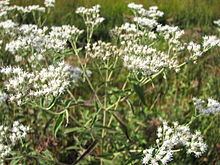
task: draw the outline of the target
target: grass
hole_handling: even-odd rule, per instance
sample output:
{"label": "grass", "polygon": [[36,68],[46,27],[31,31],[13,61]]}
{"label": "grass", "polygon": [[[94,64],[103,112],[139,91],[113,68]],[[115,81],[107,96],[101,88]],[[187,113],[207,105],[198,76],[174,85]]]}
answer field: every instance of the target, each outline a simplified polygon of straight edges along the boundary
{"label": "grass", "polygon": [[[57,24],[69,23],[72,24],[79,24],[77,19],[74,19],[77,17],[74,12],[77,7],[82,5],[83,6],[91,6],[99,3],[102,7],[102,12],[103,16],[107,19],[107,27],[111,28],[114,25],[121,24],[123,20],[129,12],[126,5],[130,2],[134,2],[144,4],[146,8],[152,5],[157,5],[161,10],[165,12],[165,21],[166,21],[172,24],[176,24],[183,28],[191,28],[195,27],[204,28],[208,28],[213,25],[213,20],[220,18],[220,13],[219,6],[220,8],[219,0],[132,0],[134,1],[128,0],[70,0],[57,0],[56,5],[55,13],[50,22]],[[30,1],[22,0],[14,0],[15,3],[20,5],[35,4],[42,4],[42,1],[38,0],[28,0]]]}

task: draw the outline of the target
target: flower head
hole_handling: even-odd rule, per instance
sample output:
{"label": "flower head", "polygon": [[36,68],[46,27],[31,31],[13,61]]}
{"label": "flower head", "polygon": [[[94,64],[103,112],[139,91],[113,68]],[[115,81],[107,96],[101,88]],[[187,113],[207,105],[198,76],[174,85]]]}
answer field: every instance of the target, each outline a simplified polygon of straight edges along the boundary
{"label": "flower head", "polygon": [[195,133],[191,133],[189,127],[184,125],[180,125],[176,122],[174,122],[172,126],[169,126],[167,122],[163,120],[162,126],[158,128],[157,133],[157,139],[156,141],[157,147],[143,150],[144,157],[142,161],[144,165],[149,165],[160,164],[160,163],[164,165],[168,164],[169,162],[173,160],[173,155],[176,149],[180,147],[185,147],[187,151],[188,154],[193,154],[197,157],[201,156],[206,150],[207,146],[204,142],[200,132],[196,131]]}

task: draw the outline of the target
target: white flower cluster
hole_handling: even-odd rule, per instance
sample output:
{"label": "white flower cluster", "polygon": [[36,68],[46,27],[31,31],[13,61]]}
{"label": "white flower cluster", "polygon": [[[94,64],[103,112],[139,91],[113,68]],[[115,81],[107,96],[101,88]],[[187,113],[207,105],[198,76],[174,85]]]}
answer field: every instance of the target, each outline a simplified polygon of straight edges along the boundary
{"label": "white flower cluster", "polygon": [[0,3],[0,7],[3,8],[4,6],[8,6],[10,4],[10,0],[1,0]]}
{"label": "white flower cluster", "polygon": [[19,105],[21,104],[24,99],[25,101],[34,97],[37,97],[51,95],[56,96],[63,93],[70,85],[71,83],[76,84],[76,83],[80,77],[82,71],[78,68],[74,68],[69,65],[68,65],[63,62],[61,62],[55,65],[51,65],[46,68],[44,68],[39,71],[29,72],[24,71],[24,70],[18,67],[8,67],[2,68],[0,69],[0,73],[4,74],[9,77],[8,81],[5,82],[5,86],[8,96],[8,100],[11,101],[15,101]]}
{"label": "white flower cluster", "polygon": [[[146,11],[141,14],[147,16],[149,17],[154,18],[162,17],[164,14],[164,12],[160,11],[159,11],[157,6],[153,6],[149,7],[149,10],[144,10]],[[143,11],[142,9],[141,11]]]}
{"label": "white flower cluster", "polygon": [[195,107],[200,113],[205,114],[215,114],[220,112],[220,103],[218,101],[211,98],[208,98],[207,101],[200,99],[197,98],[193,98],[194,105]]}
{"label": "white flower cluster", "polygon": [[131,45],[129,45],[125,48],[123,52],[124,56],[123,55],[124,66],[135,71],[140,71],[145,75],[149,76],[160,71],[163,68],[175,69],[178,65],[178,63],[175,59],[171,59],[168,55],[153,48],[146,46],[148,45],[143,46],[145,45],[132,44],[131,42]]}
{"label": "white flower cluster", "polygon": [[3,165],[4,159],[5,157],[9,155],[13,148],[19,141],[20,140],[25,138],[26,137],[29,130],[29,127],[25,126],[19,122],[15,120],[12,126],[13,127],[3,126],[5,125],[0,125],[0,130],[1,134],[0,139],[0,163],[2,163]]}
{"label": "white flower cluster", "polygon": [[184,31],[179,29],[179,27],[175,26],[163,25],[165,26],[159,25],[158,25],[156,30],[158,30],[156,31],[160,33],[160,36],[161,34],[164,38],[164,39],[168,40],[168,41],[170,44],[179,45],[180,43],[179,39],[183,36],[184,32]]}
{"label": "white flower cluster", "polygon": [[147,27],[151,29],[152,29],[158,25],[158,22],[156,20],[143,17],[134,17],[134,22],[135,22],[140,25],[146,27]]}
{"label": "white flower cluster", "polygon": [[212,48],[213,47],[217,46],[220,47],[220,39],[216,36],[204,36],[203,39],[203,48],[204,50],[208,50]]}
{"label": "white flower cluster", "polygon": [[48,7],[54,7],[55,5],[55,0],[45,0],[44,3],[45,6]]}
{"label": "white flower cluster", "polygon": [[151,6],[149,9],[149,10],[144,9],[142,4],[138,4],[132,3],[128,4],[128,6],[135,14],[135,18],[134,16],[133,21],[139,25],[140,26],[146,27],[150,29],[150,30],[156,27],[159,23],[157,22],[157,18],[160,17],[162,17],[164,13],[160,11],[159,11],[157,6]]}
{"label": "white flower cluster", "polygon": [[191,58],[195,60],[199,57],[203,55],[206,52],[212,48],[216,47],[220,47],[220,39],[216,36],[204,36],[203,39],[202,44],[198,44],[192,41],[187,45],[187,49],[191,54]]}
{"label": "white flower cluster", "polygon": [[8,51],[13,54],[19,53],[18,52],[19,50],[26,51],[29,49],[34,49],[36,52],[41,53],[45,51],[45,45],[46,39],[45,41],[46,31],[49,29],[46,27],[42,28],[42,29],[37,27],[37,25],[31,25],[33,24],[28,25],[24,24],[17,28],[18,33],[18,37],[6,44],[6,51]]}
{"label": "white flower cluster", "polygon": [[49,35],[50,37],[48,38],[54,39],[52,38],[60,39],[65,41],[70,40],[74,40],[75,42],[78,38],[80,34],[81,35],[83,32],[83,30],[80,30],[74,26],[66,25],[61,25],[63,26],[58,27],[60,26],[55,26],[51,27],[51,32],[50,30]]}
{"label": "white flower cluster", "polygon": [[212,23],[216,24],[220,29],[220,18],[219,20],[216,20]]}
{"label": "white flower cluster", "polygon": [[90,8],[81,7],[77,8],[76,13],[81,15],[83,18],[86,25],[87,26],[91,27],[93,28],[97,26],[104,21],[104,18],[102,17],[100,17],[100,5],[96,5]]}
{"label": "white flower cluster", "polygon": [[[123,56],[124,65],[128,68],[133,70],[136,72],[142,72],[144,75],[149,76],[158,72],[164,68],[174,69],[175,71],[179,70],[177,58],[177,52],[183,49],[183,45],[180,40],[185,31],[180,30],[178,27],[166,25],[162,25],[157,22],[157,18],[163,16],[163,12],[159,11],[157,7],[155,6],[150,7],[149,10],[145,10],[142,5],[131,3],[127,6],[134,11],[135,15],[133,19],[133,23],[125,23],[120,27],[116,27],[111,31],[114,36],[119,39]],[[164,42],[169,46],[169,50],[158,50],[157,43],[160,41],[157,36],[162,36],[165,40]],[[154,31],[151,29],[155,29]]]}
{"label": "white flower cluster", "polygon": [[[163,12],[159,11],[157,6],[152,6],[147,10],[143,9],[138,11],[141,16],[140,19],[141,20],[144,22],[140,23],[142,25],[147,24],[144,26],[148,26],[151,29],[156,27],[156,31],[160,36],[164,37],[164,38],[169,44],[176,45],[177,47],[181,46],[179,39],[181,38],[184,33],[184,31],[180,29],[176,26],[165,25],[161,25],[161,24],[157,22],[157,18],[160,17],[161,17],[165,14]],[[137,18],[134,18],[134,22],[135,20]],[[139,22],[141,22],[140,20]]]}
{"label": "white flower cluster", "polygon": [[[174,52],[171,56],[170,52],[165,52],[154,48],[154,45],[157,41],[157,36],[163,34],[170,45],[175,45],[180,48],[181,44],[179,40],[181,36],[185,33],[177,27],[169,26],[167,25],[163,26],[157,23],[155,17],[151,18],[145,13],[146,17],[143,16],[139,17],[134,17],[134,22],[138,23],[138,25],[131,23],[125,23],[120,27],[116,27],[111,31],[114,36],[119,39],[122,53],[122,57],[124,66],[136,72],[142,72],[144,75],[149,76],[160,71],[161,69],[166,68],[173,69],[177,72],[179,69],[178,64]],[[142,5],[138,5],[136,4],[132,3],[127,6],[138,11],[140,8],[144,10]],[[157,11],[157,7],[153,7],[148,11]],[[154,27],[158,27],[156,29],[156,33],[150,30]],[[139,28],[140,25],[145,26],[148,28]],[[142,41],[150,41],[149,44]],[[172,50],[174,50],[174,46],[173,46]]]}
{"label": "white flower cluster", "polygon": [[127,42],[131,42],[132,40],[132,43],[139,43],[141,39],[143,39],[147,34],[144,32],[138,29],[136,25],[131,23],[126,23],[120,26],[121,27],[116,26],[115,28],[111,30],[111,35],[112,33],[113,37],[115,37],[119,39],[121,45],[127,45]]}
{"label": "white flower cluster", "polygon": [[202,45],[201,47],[201,45],[196,43],[192,41],[188,44],[187,49],[191,54],[190,58],[194,60],[195,60],[199,57],[203,55]]}
{"label": "white flower cluster", "polygon": [[120,56],[120,51],[117,47],[117,46],[112,45],[111,43],[107,43],[102,41],[97,41],[99,42],[96,42],[91,45],[90,44],[86,46],[86,52],[90,57],[95,58],[100,58],[105,61],[106,60],[113,57],[118,56]]}
{"label": "white flower cluster", "polygon": [[1,37],[0,44],[0,49],[3,48],[2,46],[3,42],[5,46],[6,41],[7,42],[12,38],[16,36],[16,31],[18,24],[14,22],[10,19],[3,19],[1,20],[0,18],[0,39]]}
{"label": "white flower cluster", "polygon": [[[10,11],[16,11],[20,12],[24,14],[34,12],[32,11],[44,12],[46,11],[45,7],[42,7],[38,5],[33,5],[22,7],[24,6],[16,6],[18,5],[9,6],[9,3],[5,3],[4,6],[2,3],[2,8],[0,10],[0,17],[6,16]],[[0,6],[1,8],[1,3]]]}
{"label": "white flower cluster", "polygon": [[174,152],[181,146],[186,148],[188,154],[193,154],[196,156],[194,157],[199,157],[206,151],[207,147],[207,146],[204,142],[200,132],[196,131],[193,135],[190,131],[189,127],[184,125],[180,125],[176,122],[174,122],[172,126],[169,126],[167,122],[163,121],[162,127],[159,127],[157,131],[157,137],[158,137],[156,141],[157,147],[153,148],[150,148],[143,151],[144,155],[143,162],[144,165],[157,165],[161,164],[165,165],[172,161]]}
{"label": "white flower cluster", "polygon": [[5,46],[6,51],[8,51],[13,54],[21,54],[25,52],[29,51],[32,56],[28,56],[28,61],[31,62],[35,60],[43,59],[42,56],[45,52],[50,51],[57,52],[61,52],[67,49],[67,41],[72,41],[76,42],[79,36],[83,31],[78,29],[74,26],[67,25],[63,25],[59,27],[53,27],[49,30],[47,27],[39,28],[35,25],[30,25],[24,24],[17,28],[18,37],[6,44],[6,48]]}
{"label": "white flower cluster", "polygon": [[133,3],[129,3],[128,6],[130,9],[137,10],[137,11],[143,9],[143,5],[141,4],[136,4],[132,2]]}
{"label": "white flower cluster", "polygon": [[14,22],[11,20],[5,20],[7,21],[0,22],[0,28],[3,28],[4,30],[11,29],[15,28],[18,24]]}
{"label": "white flower cluster", "polygon": [[151,18],[155,19],[159,17],[161,17],[165,14],[161,11],[159,11],[157,6],[153,6],[149,7],[149,10],[144,9],[143,5],[141,4],[129,3],[128,6],[135,14],[136,15],[138,15]]}
{"label": "white flower cluster", "polygon": [[[206,52],[212,48],[220,45],[220,39],[215,36],[204,36],[203,39],[202,44],[198,44],[192,41],[188,43],[184,43],[182,40],[182,36],[184,35],[184,31],[177,26],[163,25],[158,22],[159,17],[163,16],[163,12],[159,11],[157,6],[152,6],[147,10],[140,4],[131,3],[127,6],[134,12],[135,16],[133,19],[134,24],[132,23],[126,23],[120,27],[116,27],[116,28],[112,30],[112,34],[118,39],[125,50],[124,63],[131,69],[143,70],[148,70],[148,65],[157,67],[152,67],[152,72],[146,72],[148,76],[148,74],[152,74],[158,72],[161,68],[169,66],[166,64],[171,64],[172,68],[179,70],[176,59],[179,54],[185,50],[189,51],[190,55],[185,58],[186,61],[191,60],[195,62],[201,56]],[[157,53],[155,55],[148,53],[144,54],[139,52],[144,47],[148,47],[155,48]],[[126,50],[133,49],[129,47],[134,47],[134,52],[126,54]],[[159,48],[163,50],[158,50],[158,43],[159,45],[163,44],[164,47]],[[154,69],[158,67],[160,69]],[[138,44],[138,49],[136,44]]]}
{"label": "white flower cluster", "polygon": [[[25,14],[26,13],[30,13],[34,11],[43,12],[47,11],[46,10],[45,7],[44,7],[37,5],[31,5],[23,7],[24,6],[18,6],[16,5],[10,6],[10,0],[1,0],[0,3],[0,17],[2,17],[8,14],[8,12],[15,10],[17,11]],[[55,3],[55,0],[45,0],[44,3],[45,6],[49,8],[50,7],[54,7]]]}
{"label": "white flower cluster", "polygon": [[[0,18],[2,18],[6,16],[10,15],[11,10],[12,11],[16,11],[24,14],[35,12],[43,12],[43,14],[46,10],[46,8],[38,5],[21,6],[14,5],[10,5],[10,0],[1,0],[0,3]],[[51,8],[49,7],[54,7],[55,3],[55,0],[45,0],[44,3],[46,7]]]}
{"label": "white flower cluster", "polygon": [[138,30],[135,24],[127,23],[123,24],[121,27],[120,26],[118,30],[121,32],[125,32],[128,33],[133,32],[134,33],[138,32]]}
{"label": "white flower cluster", "polygon": [[17,30],[18,24],[9,19],[8,19],[4,21],[0,21],[0,26],[1,36],[4,41],[4,38],[7,38],[7,42],[9,38],[12,38],[16,36],[16,32]]}
{"label": "white flower cluster", "polygon": [[[158,17],[161,17],[165,14],[161,11],[159,11],[157,6],[153,6],[149,7],[149,10],[144,9],[143,6],[144,5],[139,4],[132,3],[128,4],[128,6],[135,14],[135,18],[134,16],[133,21],[141,27],[147,28],[149,29],[143,29],[141,30],[145,33],[149,33],[148,35],[149,39],[155,39],[157,38],[155,33],[151,30],[154,28],[158,26],[160,24],[157,21]],[[136,30],[137,32],[137,28],[136,26]]]}
{"label": "white flower cluster", "polygon": [[16,10],[23,13],[23,14],[28,13],[30,13],[34,11],[43,12],[47,11],[46,10],[45,7],[42,7],[38,5],[33,5],[22,7],[24,6],[18,6],[14,5],[16,6],[12,6],[8,8],[8,11],[15,10]]}
{"label": "white flower cluster", "polygon": [[10,2],[10,0],[1,0],[0,3],[0,18],[5,16],[6,15],[7,15],[8,10]]}

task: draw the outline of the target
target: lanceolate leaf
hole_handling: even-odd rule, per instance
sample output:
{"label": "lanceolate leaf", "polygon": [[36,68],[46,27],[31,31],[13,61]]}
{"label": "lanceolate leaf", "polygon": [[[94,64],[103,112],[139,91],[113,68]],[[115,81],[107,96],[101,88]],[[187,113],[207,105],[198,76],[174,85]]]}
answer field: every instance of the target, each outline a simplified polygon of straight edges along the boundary
{"label": "lanceolate leaf", "polygon": [[144,91],[143,87],[140,86],[136,84],[133,85],[133,86],[136,93],[140,99],[143,104],[146,105]]}
{"label": "lanceolate leaf", "polygon": [[132,141],[131,140],[129,136],[129,133],[126,123],[125,124],[123,120],[122,122],[122,120],[119,116],[118,114],[114,113],[113,114],[113,115],[115,118],[119,123],[123,132],[128,139],[128,140]]}
{"label": "lanceolate leaf", "polygon": [[61,114],[57,117],[56,122],[54,128],[54,135],[56,138],[57,133],[61,126],[64,120],[65,116],[65,114],[63,113]]}

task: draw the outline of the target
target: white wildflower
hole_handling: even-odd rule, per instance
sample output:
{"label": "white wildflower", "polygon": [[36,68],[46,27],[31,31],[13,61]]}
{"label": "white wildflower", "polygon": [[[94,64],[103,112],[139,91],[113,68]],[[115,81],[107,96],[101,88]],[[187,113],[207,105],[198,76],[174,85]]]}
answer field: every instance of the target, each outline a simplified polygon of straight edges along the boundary
{"label": "white wildflower", "polygon": [[141,72],[145,75],[149,76],[160,71],[163,67],[164,68],[176,69],[177,65],[177,61],[174,59],[172,59],[166,54],[146,45],[144,46],[145,45],[132,44],[132,43],[127,46],[126,46],[123,51],[124,56],[123,57],[124,66],[132,70]]}
{"label": "white wildflower", "polygon": [[147,34],[150,40],[151,38],[152,40],[157,39],[157,37],[156,33],[155,33],[151,31]]}
{"label": "white wildflower", "polygon": [[87,45],[86,48],[87,53],[90,57],[95,58],[101,58],[102,60],[106,60],[112,57],[119,56],[120,56],[121,53],[120,52],[118,48],[110,43],[102,42],[103,41],[100,41],[96,42],[91,45]]}
{"label": "white wildflower", "polygon": [[165,26],[159,25],[158,25],[156,30],[158,30],[156,31],[163,35],[166,40],[170,40],[174,42],[180,38],[184,33],[184,31],[179,29],[179,27],[175,26],[163,25]]}
{"label": "white wildflower", "polygon": [[204,114],[215,114],[220,112],[220,103],[218,101],[211,98],[208,98],[207,100],[207,104],[206,101],[201,99],[193,98],[194,105],[197,110],[201,113]]}
{"label": "white wildflower", "polygon": [[137,28],[135,24],[126,23],[124,24],[119,28],[123,31],[124,29],[124,31],[129,32],[137,32]]}
{"label": "white wildflower", "polygon": [[135,10],[139,10],[143,8],[143,5],[141,4],[129,3],[128,6],[129,8]]}
{"label": "white wildflower", "polygon": [[145,15],[151,18],[155,19],[159,17],[161,17],[165,14],[161,11],[159,11],[157,6],[152,6],[148,8],[150,9],[148,10],[146,10]]}
{"label": "white wildflower", "polygon": [[24,6],[16,6],[16,5],[12,7],[11,6],[10,10],[16,10],[25,14],[28,13],[30,13],[34,11],[43,12],[45,12],[45,8],[38,5],[33,5],[22,7]]}
{"label": "white wildflower", "polygon": [[176,151],[176,147],[181,147],[181,146],[186,148],[188,154],[192,153],[197,157],[201,156],[206,150],[207,146],[204,142],[200,132],[197,131],[195,134],[191,133],[189,127],[188,127],[184,125],[180,125],[176,122],[174,122],[172,127],[168,125],[168,123],[164,121],[163,122],[162,127],[159,127],[157,131],[157,147],[153,148],[147,149],[143,151],[144,157],[142,161],[144,165],[162,164],[165,165],[169,163],[169,162],[173,160],[173,154],[175,149]]}
{"label": "white wildflower", "polygon": [[111,30],[112,35],[115,37],[119,38],[120,40],[121,45],[128,45],[128,43],[138,43],[144,36],[148,36],[147,35],[144,31],[138,29],[138,26],[134,24],[130,23],[126,23],[124,24],[119,27],[116,26],[113,30]]}
{"label": "white wildflower", "polygon": [[143,151],[144,156],[145,155],[142,161],[143,163],[144,164],[148,164],[149,162],[150,161],[151,161],[153,155],[154,149],[155,148],[149,148],[151,149],[147,149]]}
{"label": "white wildflower", "polygon": [[12,145],[15,145],[18,140],[21,139],[25,138],[27,134],[28,130],[29,132],[29,127],[26,127],[18,122],[19,121],[15,121],[13,124],[13,125],[10,132],[11,132],[10,137],[9,135],[10,142],[11,140]]}
{"label": "white wildflower", "polygon": [[7,29],[11,29],[17,26],[17,23],[15,23],[11,20],[5,20],[7,21],[0,22],[0,28]]}
{"label": "white wildflower", "polygon": [[104,18],[102,17],[100,17],[100,5],[96,5],[90,8],[81,7],[77,8],[76,13],[81,15],[83,18],[86,25],[87,26],[91,28],[95,28],[96,27],[104,21]]}
{"label": "white wildflower", "polygon": [[153,6],[149,7],[149,9],[148,10],[144,9],[142,4],[129,3],[128,5],[128,9],[129,7],[137,16],[137,14],[141,16],[142,17],[147,17],[153,19],[158,19],[156,18],[161,17],[165,14],[161,11],[159,11],[157,6]]}
{"label": "white wildflower", "polygon": [[44,0],[44,5],[47,7],[54,7],[55,5],[55,0]]}
{"label": "white wildflower", "polygon": [[198,57],[202,56],[203,53],[201,45],[197,44],[192,41],[188,44],[187,49],[190,53],[191,51],[192,57],[193,58],[197,59]]}
{"label": "white wildflower", "polygon": [[19,122],[15,120],[12,126],[12,127],[7,126],[3,125],[0,125],[0,159],[0,163],[2,163],[4,162],[4,158],[9,155],[13,148],[20,140],[25,138],[26,137],[29,130],[29,127],[25,126]]}
{"label": "white wildflower", "polygon": [[14,101],[18,104],[22,103],[23,99],[27,100],[32,98],[35,97],[51,95],[56,96],[63,93],[71,84],[76,84],[81,74],[81,70],[78,68],[74,68],[69,65],[65,64],[64,62],[60,62],[59,64],[53,65],[48,66],[48,68],[44,68],[39,71],[29,72],[25,72],[23,69],[19,68],[8,67],[2,68],[0,69],[0,73],[5,74],[9,77],[11,77],[5,83],[5,87],[8,93],[8,97],[9,101]]}
{"label": "white wildflower", "polygon": [[5,16],[6,15],[7,15],[9,7],[10,1],[11,0],[1,0],[0,3],[0,18]]}
{"label": "white wildflower", "polygon": [[190,155],[191,153],[195,155],[195,157],[200,157],[207,149],[207,145],[205,144],[200,132],[197,131],[195,134],[191,135],[191,138],[189,142],[188,143],[187,147],[188,149],[187,151]]}
{"label": "white wildflower", "polygon": [[215,20],[213,23],[217,25],[219,28],[220,26],[220,18],[219,20]]}
{"label": "white wildflower", "polygon": [[49,35],[51,39],[55,38],[65,40],[65,41],[70,40],[74,38],[74,41],[75,39],[76,41],[80,34],[81,35],[83,32],[83,30],[80,30],[74,26],[67,25],[64,25],[60,26],[52,26],[51,28],[51,32],[50,30]]}
{"label": "white wildflower", "polygon": [[188,43],[187,48],[187,49],[191,54],[190,58],[194,60],[196,60],[203,55],[209,50],[212,48],[217,47],[217,46],[220,47],[220,39],[216,36],[205,36],[204,35],[202,44],[199,44],[192,41]]}
{"label": "white wildflower", "polygon": [[18,53],[21,51],[31,51],[31,54],[32,53],[41,54],[41,55],[47,51],[50,51],[61,52],[67,49],[66,47],[67,45],[67,41],[72,41],[76,42],[79,36],[83,31],[78,29],[74,26],[67,25],[63,25],[59,27],[51,27],[51,29],[46,28],[48,27],[39,28],[35,25],[23,25],[19,27],[18,32],[19,36],[15,39],[8,43],[6,45],[5,49],[11,53],[14,54]]}
{"label": "white wildflower", "polygon": [[204,51],[206,51],[212,48],[212,47],[219,46],[220,48],[220,39],[216,36],[204,36],[203,39],[203,47]]}
{"label": "white wildflower", "polygon": [[158,22],[156,20],[143,17],[134,17],[134,22],[135,22],[142,26],[147,27],[151,29],[157,26],[158,24]]}

